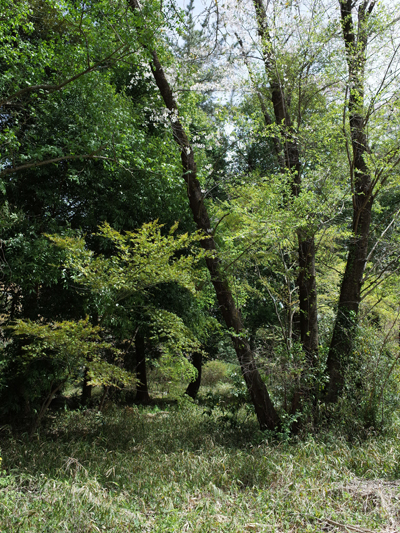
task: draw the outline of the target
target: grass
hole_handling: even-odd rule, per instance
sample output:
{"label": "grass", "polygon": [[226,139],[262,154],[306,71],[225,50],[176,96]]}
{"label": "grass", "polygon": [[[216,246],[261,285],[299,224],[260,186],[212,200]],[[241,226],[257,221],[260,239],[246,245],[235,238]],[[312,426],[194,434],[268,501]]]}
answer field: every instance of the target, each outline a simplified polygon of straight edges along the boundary
{"label": "grass", "polygon": [[200,407],[190,404],[161,410],[111,407],[103,415],[93,410],[63,413],[47,421],[47,425],[32,441],[24,434],[15,437],[7,427],[1,430],[2,472],[0,476],[0,531],[5,533],[44,532],[201,532],[312,532],[335,531],[365,531],[400,531],[400,517],[400,444],[399,435],[394,431],[389,437],[376,436],[356,446],[334,437],[317,440],[312,438],[296,443],[274,443],[258,430],[255,420],[249,418],[237,428],[222,424],[213,417],[204,416]]}

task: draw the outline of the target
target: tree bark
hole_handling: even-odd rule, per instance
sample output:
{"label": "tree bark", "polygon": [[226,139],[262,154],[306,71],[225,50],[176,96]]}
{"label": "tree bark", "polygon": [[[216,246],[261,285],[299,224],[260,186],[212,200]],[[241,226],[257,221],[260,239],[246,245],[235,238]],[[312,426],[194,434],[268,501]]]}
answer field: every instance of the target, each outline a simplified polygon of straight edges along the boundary
{"label": "tree bark", "polygon": [[353,207],[352,230],[353,234],[348,244],[348,254],[345,271],[341,284],[337,315],[330,346],[327,362],[329,381],[325,398],[329,402],[336,402],[343,388],[346,370],[353,346],[354,330],[359,312],[364,271],[367,259],[373,200],[372,180],[364,157],[369,151],[367,136],[367,126],[364,110],[364,82],[367,40],[365,24],[374,7],[374,2],[364,1],[358,8],[358,29],[356,38],[352,10],[353,4],[351,0],[340,1],[342,30],[349,73],[349,100],[348,104],[352,157],[350,164],[350,172],[353,194],[352,193]]}
{"label": "tree bark", "polygon": [[[209,253],[206,258],[206,262],[224,320],[231,333],[232,340],[241,368],[261,429],[277,429],[280,425],[280,419],[273,405],[266,387],[257,368],[254,357],[247,340],[244,336],[244,329],[240,312],[236,306],[225,275],[222,270],[220,261],[218,257],[210,221],[201,190],[200,183],[197,178],[197,170],[193,150],[179,117],[178,108],[170,86],[156,52],[151,50],[152,62],[152,72],[157,86],[165,104],[170,113],[173,136],[180,150],[183,173],[183,177],[186,183],[189,203],[197,228],[205,234],[206,238],[201,241],[201,246]],[[139,0],[128,0],[132,10],[140,10]]]}
{"label": "tree bark", "polygon": [[86,367],[84,371],[84,376],[82,386],[81,401],[82,405],[87,405],[89,402],[91,398],[92,394],[92,385],[89,385],[88,369]]}
{"label": "tree bark", "polygon": [[315,356],[318,351],[318,337],[317,296],[315,266],[315,243],[314,236],[309,236],[305,235],[300,231],[298,231],[298,242],[299,272],[297,282],[299,288],[300,332],[300,338],[304,351],[308,358],[310,364],[313,365],[315,361]]}
{"label": "tree bark", "polygon": [[136,334],[135,339],[136,365],[136,376],[138,380],[138,383],[136,387],[136,395],[135,402],[143,404],[149,404],[151,401],[148,390],[147,375],[146,361],[145,352],[145,337],[142,331],[139,329]]}
{"label": "tree bark", "polygon": [[44,401],[39,412],[36,417],[31,427],[30,434],[31,439],[39,426],[43,417],[47,410],[51,402],[55,395],[61,388],[64,385],[65,381],[63,381],[57,385],[53,390],[53,382],[51,385],[50,390],[48,395]]}
{"label": "tree bark", "polygon": [[[262,0],[252,0],[256,13],[258,33],[261,40],[263,57],[266,72],[270,85],[270,97],[274,112],[275,123],[279,126],[281,133],[281,138],[279,142],[274,140],[275,150],[283,150],[283,154],[277,153],[282,171],[289,170],[291,175],[291,189],[292,197],[298,197],[301,190],[301,172],[300,153],[287,103],[288,98],[283,85],[277,74],[276,62],[271,53],[271,42],[266,11]],[[315,248],[314,235],[299,229],[297,233],[298,245],[298,274],[297,281],[299,296],[299,314],[300,324],[299,328],[300,338],[304,351],[312,364],[318,349],[317,294],[315,268]],[[267,124],[271,124],[272,120],[269,116],[264,107],[263,114]]]}
{"label": "tree bark", "polygon": [[194,352],[191,357],[191,361],[193,365],[197,371],[197,375],[194,381],[190,382],[186,390],[186,394],[192,398],[195,399],[197,395],[201,383],[202,363],[202,352]]}

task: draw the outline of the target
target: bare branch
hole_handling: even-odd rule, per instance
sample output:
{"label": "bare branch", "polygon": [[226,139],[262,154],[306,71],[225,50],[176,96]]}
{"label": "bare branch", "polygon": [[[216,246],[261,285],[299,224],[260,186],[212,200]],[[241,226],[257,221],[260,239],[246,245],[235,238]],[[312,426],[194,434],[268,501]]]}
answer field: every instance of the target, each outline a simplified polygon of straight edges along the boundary
{"label": "bare branch", "polygon": [[361,300],[363,300],[379,285],[383,282],[389,277],[396,273],[400,268],[400,266],[391,271],[388,275],[384,277],[384,275],[392,265],[396,263],[397,260],[393,260],[387,265],[375,279],[375,280],[370,283],[366,288],[361,291],[362,297],[361,295]]}
{"label": "bare branch", "polygon": [[367,123],[371,115],[374,111],[374,105],[379,94],[385,85],[386,80],[390,70],[393,62],[400,48],[400,43],[395,49],[391,58],[388,64],[379,86],[375,94],[371,100],[369,106],[369,107],[364,120],[364,124],[368,124]]}
{"label": "bare branch", "polygon": [[390,223],[384,230],[372,248],[366,259],[366,261],[367,263],[370,259],[378,244],[382,239],[387,232],[394,223],[396,219],[400,212],[400,208],[395,214],[393,217],[392,221]]}

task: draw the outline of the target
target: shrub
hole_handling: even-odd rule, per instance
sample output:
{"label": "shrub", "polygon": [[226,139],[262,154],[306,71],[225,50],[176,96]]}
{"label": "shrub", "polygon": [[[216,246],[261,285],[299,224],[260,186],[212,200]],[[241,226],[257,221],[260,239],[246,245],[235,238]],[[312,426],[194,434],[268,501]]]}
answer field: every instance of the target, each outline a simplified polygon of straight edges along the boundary
{"label": "shrub", "polygon": [[201,386],[213,386],[220,382],[227,382],[231,379],[229,377],[231,366],[233,366],[229,364],[219,360],[210,360],[203,366],[202,371]]}
{"label": "shrub", "polygon": [[341,396],[336,405],[326,406],[328,418],[331,422],[335,421],[341,432],[351,439],[368,436],[371,431],[382,430],[391,426],[393,416],[399,408],[400,404],[399,374],[400,358],[397,329],[393,327],[381,327],[365,320],[357,326],[352,353],[346,362],[345,382]]}

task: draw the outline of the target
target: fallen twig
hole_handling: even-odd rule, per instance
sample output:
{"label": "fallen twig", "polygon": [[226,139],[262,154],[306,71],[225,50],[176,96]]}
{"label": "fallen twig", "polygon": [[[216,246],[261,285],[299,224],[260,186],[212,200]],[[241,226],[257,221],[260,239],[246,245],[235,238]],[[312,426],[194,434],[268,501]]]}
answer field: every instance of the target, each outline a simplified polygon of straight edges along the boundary
{"label": "fallen twig", "polygon": [[346,531],[352,531],[360,533],[377,533],[373,531],[359,526],[354,526],[337,522],[333,520],[329,519],[320,519],[318,518],[319,521],[323,523],[327,523],[343,529]]}

